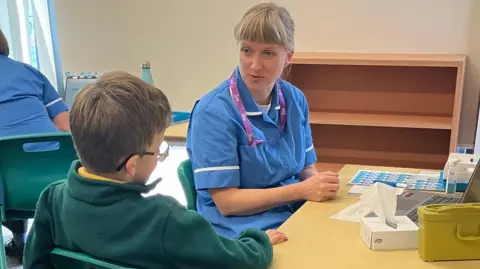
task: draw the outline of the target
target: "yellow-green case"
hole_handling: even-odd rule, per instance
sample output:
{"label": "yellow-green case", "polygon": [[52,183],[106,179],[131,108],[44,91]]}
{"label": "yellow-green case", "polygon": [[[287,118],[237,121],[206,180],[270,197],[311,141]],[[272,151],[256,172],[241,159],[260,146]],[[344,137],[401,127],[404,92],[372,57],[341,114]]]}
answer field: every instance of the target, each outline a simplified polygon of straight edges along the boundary
{"label": "yellow-green case", "polygon": [[418,251],[421,258],[426,261],[442,261],[467,260],[480,259],[480,203],[469,203],[465,204],[426,205],[418,208],[419,224],[419,242]]}

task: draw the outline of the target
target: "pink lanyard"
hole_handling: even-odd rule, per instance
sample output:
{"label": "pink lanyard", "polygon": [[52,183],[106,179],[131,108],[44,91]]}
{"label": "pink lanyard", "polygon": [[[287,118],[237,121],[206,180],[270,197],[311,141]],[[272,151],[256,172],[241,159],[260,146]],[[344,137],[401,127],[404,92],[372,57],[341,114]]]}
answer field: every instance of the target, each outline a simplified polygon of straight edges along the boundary
{"label": "pink lanyard", "polygon": [[[232,98],[236,104],[237,108],[240,112],[243,124],[247,134],[248,140],[248,146],[255,146],[260,143],[265,142],[262,140],[258,140],[253,138],[253,132],[249,120],[248,120],[244,106],[240,96],[236,80],[235,73],[233,73],[230,79],[230,91]],[[280,85],[277,80],[276,85],[278,92],[280,107],[280,132],[282,132],[287,120],[286,105],[285,101]]]}

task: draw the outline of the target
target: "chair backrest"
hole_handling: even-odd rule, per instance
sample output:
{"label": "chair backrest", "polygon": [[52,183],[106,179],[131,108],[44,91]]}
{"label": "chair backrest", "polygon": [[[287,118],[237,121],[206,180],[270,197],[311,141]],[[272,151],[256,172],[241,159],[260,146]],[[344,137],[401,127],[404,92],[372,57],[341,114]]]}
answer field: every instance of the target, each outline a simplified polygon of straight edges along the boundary
{"label": "chair backrest", "polygon": [[57,247],[50,252],[51,259],[56,269],[135,269],[131,267],[126,267],[106,261],[98,259],[87,254],[78,252],[75,252]]}
{"label": "chair backrest", "polygon": [[177,171],[178,177],[180,181],[187,200],[187,208],[191,210],[195,210],[197,209],[196,204],[197,194],[195,186],[194,181],[193,171],[191,162],[187,159],[180,164]]}
{"label": "chair backrest", "polygon": [[[49,184],[66,178],[69,169],[72,163],[77,157],[73,144],[72,138],[70,133],[64,133],[59,132],[55,133],[15,136],[0,138],[0,182],[3,186],[3,209],[14,211],[29,212],[34,213],[37,202],[40,194]],[[43,145],[48,145],[57,150],[41,151],[29,151],[24,149],[25,143],[27,148],[37,145],[36,143],[40,143]],[[2,210],[3,219],[5,219],[5,211]]]}

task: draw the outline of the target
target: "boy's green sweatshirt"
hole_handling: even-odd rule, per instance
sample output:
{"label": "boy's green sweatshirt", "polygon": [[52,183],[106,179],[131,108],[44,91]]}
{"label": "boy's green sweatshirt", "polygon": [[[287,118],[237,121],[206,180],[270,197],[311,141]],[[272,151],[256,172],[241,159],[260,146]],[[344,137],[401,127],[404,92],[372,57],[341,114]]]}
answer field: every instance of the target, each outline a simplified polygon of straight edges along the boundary
{"label": "boy's green sweatshirt", "polygon": [[34,222],[27,239],[24,257],[24,269],[53,268],[49,254],[55,246],[75,251],[84,252],[95,257],[138,268],[259,268],[267,268],[272,261],[272,248],[269,239],[263,231],[251,229],[245,231],[236,239],[229,239],[216,234],[211,224],[196,212],[188,210],[171,197],[160,195],[145,197],[141,193],[146,193],[153,189],[158,182],[148,185],[129,183],[123,184],[81,177],[77,171],[82,165],[77,161],[72,164],[67,180],[52,184],[43,191],[37,205]]}

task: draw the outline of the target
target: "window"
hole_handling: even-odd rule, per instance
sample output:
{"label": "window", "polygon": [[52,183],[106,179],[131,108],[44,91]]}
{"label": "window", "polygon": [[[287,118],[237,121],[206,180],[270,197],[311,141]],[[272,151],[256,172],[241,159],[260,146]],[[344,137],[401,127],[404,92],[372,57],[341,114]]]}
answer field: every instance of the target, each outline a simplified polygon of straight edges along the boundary
{"label": "window", "polygon": [[0,26],[10,44],[10,57],[16,60],[24,62],[31,65],[40,71],[49,79],[52,84],[57,86],[57,90],[62,94],[64,88],[60,57],[58,49],[58,40],[55,22],[54,0],[0,0]]}
{"label": "window", "polygon": [[28,33],[30,42],[29,43],[31,65],[37,69],[40,70],[39,62],[38,57],[38,51],[35,32],[34,18],[33,13],[33,9],[32,0],[28,0]]}

